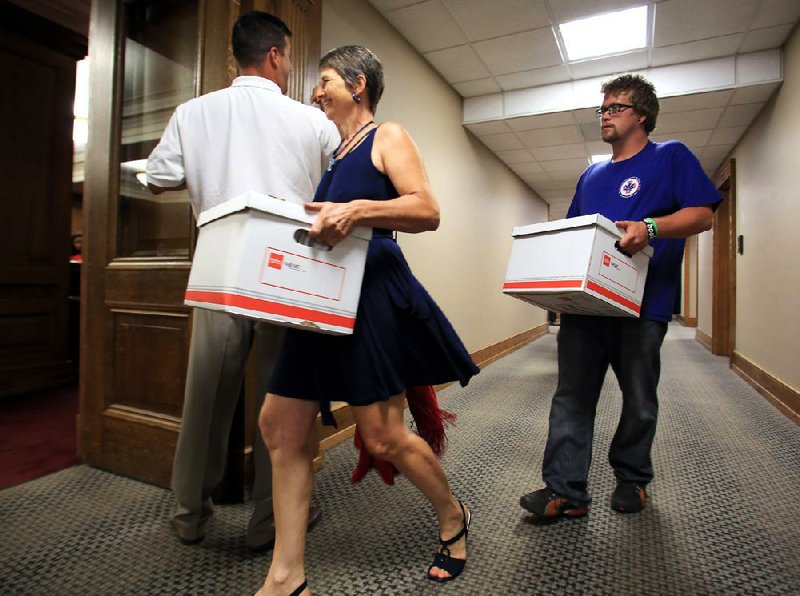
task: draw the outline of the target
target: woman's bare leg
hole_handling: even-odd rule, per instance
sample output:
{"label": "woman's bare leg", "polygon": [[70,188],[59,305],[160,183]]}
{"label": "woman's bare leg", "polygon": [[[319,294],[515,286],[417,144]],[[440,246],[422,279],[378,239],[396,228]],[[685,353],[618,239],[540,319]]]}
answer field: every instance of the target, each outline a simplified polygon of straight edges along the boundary
{"label": "woman's bare leg", "polygon": [[[358,427],[367,448],[375,457],[389,461],[420,490],[433,506],[438,518],[440,536],[446,539],[453,537],[462,529],[463,515],[460,505],[451,492],[447,478],[438,459],[425,440],[408,430],[403,418],[404,396],[399,394],[387,401],[353,408]],[[466,559],[466,542],[463,538],[448,548],[452,557]],[[434,566],[430,575],[437,577],[448,577],[449,573]]]}
{"label": "woman's bare leg", "polygon": [[[276,535],[271,565],[260,595],[287,595],[301,585],[305,578],[304,557],[309,507],[313,489],[313,425],[319,409],[319,403],[267,394],[259,416],[259,426],[270,456],[272,467],[273,507],[274,511]],[[311,593],[306,589],[303,594]]]}

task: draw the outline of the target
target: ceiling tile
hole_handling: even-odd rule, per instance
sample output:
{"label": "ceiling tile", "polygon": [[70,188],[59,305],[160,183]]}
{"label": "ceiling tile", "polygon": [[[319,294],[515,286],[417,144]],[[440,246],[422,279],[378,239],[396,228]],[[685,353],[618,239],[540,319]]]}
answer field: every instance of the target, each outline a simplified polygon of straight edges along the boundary
{"label": "ceiling tile", "polygon": [[[572,112],[575,121],[579,124],[594,124],[599,126],[599,120],[596,115],[596,107],[591,107],[593,108],[577,109]],[[599,101],[598,106],[599,108]]]}
{"label": "ceiling tile", "polygon": [[670,97],[660,100],[660,114],[682,111],[688,111],[719,107],[725,107],[729,102],[733,93],[731,90],[720,91],[690,94],[690,95]]}
{"label": "ceiling tile", "polygon": [[[428,0],[428,1],[395,10],[384,14],[386,18],[419,52],[424,53],[435,50],[464,44],[467,40],[463,34],[439,0]],[[475,79],[486,75],[479,75],[465,78],[469,79]]]}
{"label": "ceiling tile", "polygon": [[562,64],[557,66],[544,68],[501,75],[494,77],[503,90],[512,90],[569,81],[570,75],[568,67]]}
{"label": "ceiling tile", "polygon": [[620,10],[644,4],[647,0],[550,0],[549,5],[555,21],[558,24],[573,20]]}
{"label": "ceiling tile", "polygon": [[733,146],[741,137],[747,128],[746,126],[739,126],[741,127],[723,128],[718,128],[714,130],[708,142],[709,145],[729,145]]}
{"label": "ceiling tile", "polygon": [[551,24],[544,0],[504,0],[500,2],[487,2],[483,0],[443,0],[451,15],[470,41],[476,41],[499,37],[513,33],[546,27]]}
{"label": "ceiling tile", "polygon": [[578,158],[580,157],[587,158],[586,151],[583,142],[564,145],[560,145],[530,149],[533,156],[537,161],[542,162],[558,159]]}
{"label": "ceiling tile", "polygon": [[583,139],[587,142],[592,142],[596,141],[601,140],[600,132],[601,130],[599,119],[593,123],[588,123],[580,124],[579,126]]}
{"label": "ceiling tile", "polygon": [[472,81],[466,81],[452,84],[455,89],[464,97],[471,97],[500,92],[502,90],[493,78],[486,78]]}
{"label": "ceiling tile", "polygon": [[718,165],[730,152],[733,148],[733,145],[716,145],[712,146],[708,146],[700,152],[700,160],[707,160]]}
{"label": "ceiling tile", "polygon": [[742,32],[703,40],[661,47],[652,48],[652,66],[681,63],[735,54],[745,36]]}
{"label": "ceiling tile", "polygon": [[596,76],[618,74],[646,68],[648,65],[648,52],[646,51],[633,52],[623,55],[583,61],[569,64],[569,69],[574,79],[582,79]]}
{"label": "ceiling tile", "polygon": [[731,106],[728,107],[719,122],[718,126],[722,128],[744,126],[748,126],[762,109],[763,104],[746,104]]}
{"label": "ceiling tile", "polygon": [[545,114],[506,119],[506,121],[511,129],[515,131],[524,131],[568,125],[573,124],[573,120],[569,112],[557,112],[555,113]]}
{"label": "ceiling tile", "polygon": [[578,129],[574,124],[570,126],[566,126],[528,131],[517,133],[517,135],[526,147],[533,148],[576,143],[580,143],[583,140]]}
{"label": "ceiling tile", "polygon": [[522,149],[523,146],[519,139],[512,133],[504,133],[502,134],[485,136],[480,137],[482,142],[491,150],[495,152],[500,151]]}
{"label": "ceiling tile", "polygon": [[655,142],[664,142],[670,140],[676,140],[681,142],[690,147],[693,151],[703,147],[709,142],[712,130],[691,131],[665,134],[653,134],[650,138]]}
{"label": "ceiling tile", "polygon": [[584,158],[583,163],[583,170],[577,173],[573,171],[553,172],[549,172],[549,176],[553,182],[561,184],[563,188],[571,189],[574,190],[580,176],[588,165],[588,161]]}
{"label": "ceiling tile", "polygon": [[462,45],[456,47],[427,53],[424,56],[445,79],[451,83],[470,81],[487,77],[489,73],[477,57],[471,47],[467,45]]}
{"label": "ceiling tile", "polygon": [[[533,164],[533,159],[531,154],[528,150],[520,149],[516,150],[501,151],[497,152],[497,156],[505,163],[509,165],[520,164]],[[540,166],[537,170],[541,171]]]}
{"label": "ceiling tile", "polygon": [[782,24],[794,24],[800,17],[800,3],[796,0],[762,0],[755,18],[752,24],[753,29],[772,26]]}
{"label": "ceiling tile", "polygon": [[562,59],[551,28],[547,27],[474,43],[475,50],[494,75],[498,75],[544,67],[562,64]]}
{"label": "ceiling tile", "polygon": [[656,130],[658,134],[672,133],[689,131],[708,130],[715,127],[723,112],[723,108],[714,108],[708,109],[670,113],[659,116],[656,123]]}
{"label": "ceiling tile", "polygon": [[734,105],[748,103],[753,103],[766,102],[782,83],[774,82],[760,85],[756,85],[741,87],[735,90],[729,104]]}
{"label": "ceiling tile", "polygon": [[586,141],[584,144],[586,148],[588,156],[597,155],[601,155],[612,154],[611,146],[607,143],[601,140],[594,141]]}
{"label": "ceiling tile", "polygon": [[700,40],[746,31],[758,0],[705,0],[701,2],[694,0],[667,0],[656,5],[654,40],[654,46],[659,47]]}
{"label": "ceiling tile", "polygon": [[582,158],[575,158],[549,161],[540,163],[544,170],[549,173],[564,172],[570,172],[575,173],[578,177],[588,166],[588,160],[584,157]]}
{"label": "ceiling tile", "polygon": [[538,186],[545,185],[551,185],[553,184],[548,174],[543,172],[539,173],[527,174],[521,176],[525,181]]}
{"label": "ceiling tile", "polygon": [[533,174],[539,174],[544,172],[542,166],[533,161],[525,163],[513,164],[510,165],[511,169],[521,176],[529,176]]}
{"label": "ceiling tile", "polygon": [[780,47],[787,39],[794,26],[793,24],[787,24],[762,29],[752,30],[747,33],[744,41],[740,50],[741,53],[753,52]]}
{"label": "ceiling tile", "polygon": [[478,136],[484,136],[511,132],[505,120],[495,120],[491,121],[469,124],[465,125],[472,133]]}

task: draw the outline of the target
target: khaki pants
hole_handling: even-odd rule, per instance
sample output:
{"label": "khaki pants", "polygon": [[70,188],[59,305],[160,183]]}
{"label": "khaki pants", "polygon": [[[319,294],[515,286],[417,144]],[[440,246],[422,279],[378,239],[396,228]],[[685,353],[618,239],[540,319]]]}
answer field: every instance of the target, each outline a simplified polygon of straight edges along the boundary
{"label": "khaki pants", "polygon": [[[246,362],[251,349],[255,347],[258,363],[258,384],[261,397],[256,405],[259,409],[283,339],[283,328],[205,309],[195,309],[181,427],[174,460],[171,486],[176,498],[171,522],[180,537],[186,540],[194,540],[204,535],[206,523],[213,511],[210,495],[222,479],[225,469],[229,436],[235,411],[241,392]],[[256,432],[254,443],[255,476],[252,496],[255,506],[248,528],[247,542],[254,547],[272,538],[271,464],[260,432]]]}

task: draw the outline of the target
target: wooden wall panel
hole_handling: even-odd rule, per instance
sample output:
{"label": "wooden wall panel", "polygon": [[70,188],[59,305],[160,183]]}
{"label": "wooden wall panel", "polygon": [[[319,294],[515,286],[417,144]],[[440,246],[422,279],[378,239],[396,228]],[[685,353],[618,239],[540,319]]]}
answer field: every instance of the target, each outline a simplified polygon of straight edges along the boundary
{"label": "wooden wall panel", "polygon": [[112,393],[113,403],[135,408],[155,414],[165,414],[176,417],[181,415],[187,359],[186,341],[188,315],[124,311],[112,311],[114,319],[114,380]]}

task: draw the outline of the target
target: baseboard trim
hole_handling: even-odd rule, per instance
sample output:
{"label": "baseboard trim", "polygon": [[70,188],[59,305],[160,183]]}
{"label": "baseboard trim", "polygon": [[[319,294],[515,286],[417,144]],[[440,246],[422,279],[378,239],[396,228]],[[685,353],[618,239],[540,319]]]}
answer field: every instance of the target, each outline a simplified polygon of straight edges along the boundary
{"label": "baseboard trim", "polygon": [[699,329],[696,329],[695,339],[704,347],[710,352],[712,351],[712,338],[708,335],[703,332]]}
{"label": "baseboard trim", "polygon": [[[315,471],[322,469],[326,451],[352,437],[355,433],[355,423],[351,407],[346,404],[342,404],[331,408],[337,422],[338,428],[323,426],[320,417],[316,420],[315,431],[319,440],[319,452],[314,461]],[[500,358],[505,356],[536,339],[548,333],[548,324],[543,324],[489,346],[473,352],[471,356],[477,365],[482,369]],[[447,387],[450,383],[439,385],[433,388],[437,391]]]}
{"label": "baseboard trim", "polygon": [[698,323],[697,317],[685,317],[679,314],[678,319],[683,326],[696,328]]}
{"label": "baseboard trim", "polygon": [[788,417],[800,425],[800,392],[769,373],[739,353],[734,351],[731,357],[731,368],[750,385]]}

